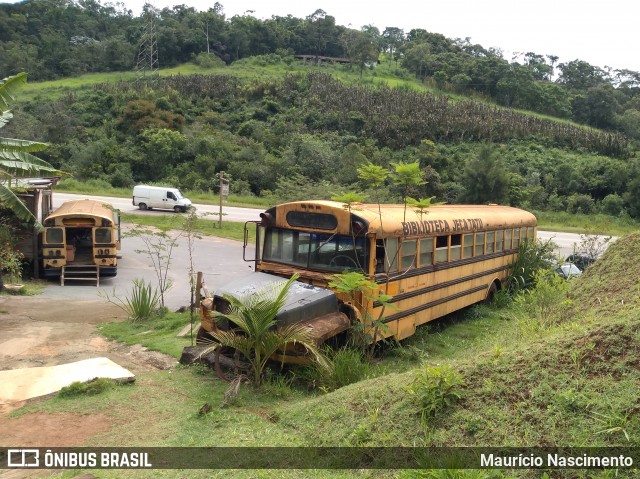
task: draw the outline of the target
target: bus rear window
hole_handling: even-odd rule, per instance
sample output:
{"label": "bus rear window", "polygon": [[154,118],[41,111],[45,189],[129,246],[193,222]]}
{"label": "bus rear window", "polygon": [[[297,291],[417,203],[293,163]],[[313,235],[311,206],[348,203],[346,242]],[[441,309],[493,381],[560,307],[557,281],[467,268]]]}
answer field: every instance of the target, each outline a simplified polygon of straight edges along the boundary
{"label": "bus rear window", "polygon": [[337,218],[332,214],[297,211],[289,211],[286,216],[287,223],[291,226],[298,227],[319,229],[326,230],[333,230],[338,226]]}
{"label": "bus rear window", "polygon": [[95,242],[98,243],[112,243],[112,232],[110,228],[99,228],[95,230]]}
{"label": "bus rear window", "polygon": [[58,244],[63,243],[63,232],[62,228],[50,228],[46,230],[46,244]]}

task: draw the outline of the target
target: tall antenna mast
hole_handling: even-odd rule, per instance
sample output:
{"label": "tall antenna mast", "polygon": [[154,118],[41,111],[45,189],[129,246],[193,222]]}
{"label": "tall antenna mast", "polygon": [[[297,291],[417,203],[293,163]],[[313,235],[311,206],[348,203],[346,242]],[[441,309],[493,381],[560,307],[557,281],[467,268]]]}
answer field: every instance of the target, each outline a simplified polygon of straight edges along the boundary
{"label": "tall antenna mast", "polygon": [[153,5],[149,3],[145,3],[143,10],[143,16],[145,24],[144,31],[142,36],[137,60],[136,71],[138,75],[138,79],[145,78],[148,71],[151,76],[158,70],[159,66],[158,58],[157,39],[156,27],[155,22],[157,11]]}

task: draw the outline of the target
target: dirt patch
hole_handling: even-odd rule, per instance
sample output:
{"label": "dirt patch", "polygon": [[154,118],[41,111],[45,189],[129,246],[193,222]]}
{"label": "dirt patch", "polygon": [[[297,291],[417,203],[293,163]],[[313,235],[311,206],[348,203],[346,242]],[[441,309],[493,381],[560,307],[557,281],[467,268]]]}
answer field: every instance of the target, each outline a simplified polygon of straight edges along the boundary
{"label": "dirt patch", "polygon": [[[177,364],[176,359],[161,353],[150,351],[139,345],[129,346],[107,340],[98,334],[96,326],[100,322],[126,321],[126,314],[118,307],[101,301],[66,301],[56,302],[49,299],[2,295],[0,299],[0,370],[56,365],[98,357],[106,357],[134,373],[150,370],[170,369]],[[58,414],[32,413],[16,418],[7,417],[5,413],[23,406],[25,402],[0,404],[0,445],[11,446],[81,446],[90,438],[111,428],[110,419],[102,414],[83,415],[70,413]]]}
{"label": "dirt patch", "polygon": [[17,445],[27,447],[69,447],[82,445],[88,439],[97,434],[110,430],[111,426],[110,418],[102,414],[83,415],[68,413],[49,414],[45,413],[32,413],[16,418],[10,418],[6,416],[0,416],[0,430],[3,431],[0,440],[0,446],[7,447]]}

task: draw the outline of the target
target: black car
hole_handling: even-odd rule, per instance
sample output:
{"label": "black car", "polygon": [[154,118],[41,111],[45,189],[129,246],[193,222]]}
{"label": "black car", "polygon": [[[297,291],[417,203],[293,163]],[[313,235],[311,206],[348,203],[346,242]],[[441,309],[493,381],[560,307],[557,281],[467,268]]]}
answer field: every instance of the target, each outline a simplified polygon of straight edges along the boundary
{"label": "black car", "polygon": [[586,255],[578,254],[572,254],[566,258],[565,262],[571,263],[577,266],[581,270],[583,271],[597,259]]}

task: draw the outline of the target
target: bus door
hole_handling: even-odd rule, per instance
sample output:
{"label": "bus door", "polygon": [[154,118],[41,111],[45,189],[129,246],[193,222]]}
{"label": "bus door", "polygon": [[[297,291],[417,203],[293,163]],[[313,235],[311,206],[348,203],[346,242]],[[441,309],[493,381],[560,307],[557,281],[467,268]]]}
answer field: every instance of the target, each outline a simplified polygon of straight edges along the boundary
{"label": "bus door", "polygon": [[65,266],[66,262],[66,232],[64,227],[46,227],[42,234],[42,252],[44,267],[53,267],[53,268]]}
{"label": "bus door", "polygon": [[115,229],[116,234],[115,235],[115,239],[116,249],[119,250],[121,249],[121,232],[120,217],[119,215],[120,211],[114,208],[113,212]]}
{"label": "bus door", "polygon": [[95,264],[103,266],[112,266],[116,264],[116,254],[117,240],[116,236],[117,230],[112,227],[93,227],[93,255]]}

